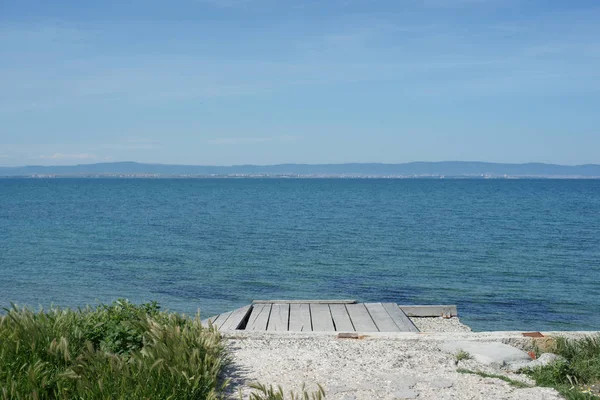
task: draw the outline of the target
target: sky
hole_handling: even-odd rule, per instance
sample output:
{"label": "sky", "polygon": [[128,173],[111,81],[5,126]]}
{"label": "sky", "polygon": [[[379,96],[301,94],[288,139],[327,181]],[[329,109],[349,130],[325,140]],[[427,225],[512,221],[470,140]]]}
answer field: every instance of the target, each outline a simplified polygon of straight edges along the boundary
{"label": "sky", "polygon": [[205,165],[436,161],[541,162],[565,164],[600,163],[600,2],[596,0],[102,0],[0,0],[0,166],[61,165],[119,161]]}

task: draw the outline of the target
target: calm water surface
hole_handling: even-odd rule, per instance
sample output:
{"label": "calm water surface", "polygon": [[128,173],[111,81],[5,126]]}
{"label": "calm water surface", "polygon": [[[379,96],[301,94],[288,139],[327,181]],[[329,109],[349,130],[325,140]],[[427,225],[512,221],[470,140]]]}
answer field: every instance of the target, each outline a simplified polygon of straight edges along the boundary
{"label": "calm water surface", "polygon": [[387,301],[409,304],[458,304],[462,319],[476,330],[563,330],[600,329],[600,180],[480,180],[240,179],[168,179],[160,180],[58,179],[54,180],[0,179],[0,307],[10,304],[80,306],[125,297],[137,302],[155,300],[170,310],[194,314],[199,307],[204,317],[244,305],[255,299],[354,298],[360,301]]}

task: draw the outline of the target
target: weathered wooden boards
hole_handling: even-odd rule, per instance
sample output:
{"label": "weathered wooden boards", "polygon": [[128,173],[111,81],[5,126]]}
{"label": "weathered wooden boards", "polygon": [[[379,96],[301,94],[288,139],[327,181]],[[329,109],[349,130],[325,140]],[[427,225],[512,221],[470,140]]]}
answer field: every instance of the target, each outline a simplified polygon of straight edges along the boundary
{"label": "weathered wooden boards", "polygon": [[328,307],[330,307],[331,314],[336,330],[342,332],[355,332],[354,326],[351,320],[346,307],[344,304],[332,304]]}
{"label": "weathered wooden boards", "polygon": [[397,304],[393,303],[383,303],[382,305],[388,313],[398,327],[400,331],[405,332],[419,332],[418,328],[412,322],[403,311],[403,310],[399,308]]}
{"label": "weathered wooden boards", "polygon": [[246,326],[246,330],[257,331],[265,331],[267,328],[271,310],[271,304],[262,304],[258,305],[254,305],[247,324]]}
{"label": "weathered wooden boards", "polygon": [[221,330],[235,330],[241,327],[243,321],[248,317],[248,313],[252,311],[252,307],[248,305],[230,312],[224,313],[212,318],[202,321],[202,325],[208,326],[208,321],[212,322],[212,325],[215,326]]}
{"label": "weathered wooden boards", "polygon": [[372,318],[364,304],[354,304],[350,305],[347,305],[347,310],[356,332],[377,332],[378,330]]}
{"label": "weathered wooden boards", "polygon": [[326,332],[329,331],[333,332],[335,329],[329,306],[328,304],[310,304],[311,317],[313,329],[313,331],[322,331]]}
{"label": "weathered wooden boards", "polygon": [[290,304],[272,304],[270,316],[267,328],[268,331],[288,331]]}
{"label": "weathered wooden boards", "polygon": [[283,303],[292,304],[352,304],[356,303],[356,300],[349,299],[347,300],[254,300],[252,304],[285,304]]}
{"label": "weathered wooden boards", "polygon": [[305,304],[291,303],[290,308],[289,331],[302,332],[312,331],[312,323],[310,309],[310,304]]}
{"label": "weathered wooden boards", "polygon": [[243,320],[247,317],[247,315],[251,310],[251,306],[250,305],[243,307],[233,311],[229,317],[220,327],[221,330],[234,330],[238,329],[241,325]]}
{"label": "weathered wooden boards", "polygon": [[393,318],[384,307],[382,303],[366,303],[365,306],[372,318],[376,326],[378,331],[385,332],[397,332],[401,331],[401,330],[396,323]]}
{"label": "weathered wooden boards", "polygon": [[[322,332],[419,332],[400,306],[394,303],[357,303],[353,300],[329,301],[322,300],[316,301],[290,301],[282,300],[276,302],[256,301],[252,304],[233,311],[219,315],[210,319],[213,325],[224,331],[236,330],[261,331]],[[417,306],[409,310],[420,314],[444,311],[445,315],[456,311],[446,308],[451,306]],[[208,324],[209,319],[202,322]],[[434,307],[443,307],[439,309]]]}

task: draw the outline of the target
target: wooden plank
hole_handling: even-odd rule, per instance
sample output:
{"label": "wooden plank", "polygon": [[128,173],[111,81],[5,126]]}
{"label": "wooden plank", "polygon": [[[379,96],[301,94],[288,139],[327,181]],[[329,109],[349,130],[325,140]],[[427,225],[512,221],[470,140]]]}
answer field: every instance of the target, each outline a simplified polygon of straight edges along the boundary
{"label": "wooden plank", "polygon": [[254,300],[252,304],[355,304],[357,300]]}
{"label": "wooden plank", "polygon": [[328,304],[310,304],[310,308],[312,325],[313,331],[335,331],[333,321]]}
{"label": "wooden plank", "polygon": [[386,310],[381,303],[365,303],[365,307],[366,307],[374,322],[380,332],[399,332],[400,329]]}
{"label": "wooden plank", "polygon": [[401,305],[399,306],[406,315],[412,317],[453,317],[458,316],[457,307],[456,305],[413,305],[409,306],[405,305]]}
{"label": "wooden plank", "polygon": [[335,330],[339,332],[354,332],[355,330],[345,305],[343,304],[331,304],[330,309],[331,315],[335,326]]}
{"label": "wooden plank", "polygon": [[351,319],[356,332],[377,332],[378,330],[369,313],[364,304],[350,304],[346,306],[349,315]]}
{"label": "wooden plank", "polygon": [[289,327],[289,331],[296,331],[294,332],[303,331],[312,331],[312,326],[310,312],[310,308],[309,304],[290,304],[290,312]]}
{"label": "wooden plank", "polygon": [[202,326],[207,327],[209,326],[209,322],[214,323],[215,319],[220,315],[216,315],[209,318],[202,320],[201,323]]}
{"label": "wooden plank", "polygon": [[288,331],[290,304],[273,304],[272,306],[268,324],[267,329],[269,331]]}
{"label": "wooden plank", "polygon": [[403,311],[397,304],[393,303],[382,303],[383,306],[398,327],[402,332],[419,332],[418,328],[413,324]]}
{"label": "wooden plank", "polygon": [[213,325],[217,327],[218,328],[220,328],[221,325],[226,322],[226,321],[232,313],[233,312],[227,312],[219,315],[213,320]]}
{"label": "wooden plank", "polygon": [[253,305],[253,309],[246,327],[246,330],[255,331],[266,331],[268,323],[271,310],[271,304],[259,304],[257,305]]}
{"label": "wooden plank", "polygon": [[231,312],[231,314],[227,320],[220,326],[220,330],[225,331],[234,330],[238,329],[244,318],[246,318],[251,309],[250,305],[242,307]]}

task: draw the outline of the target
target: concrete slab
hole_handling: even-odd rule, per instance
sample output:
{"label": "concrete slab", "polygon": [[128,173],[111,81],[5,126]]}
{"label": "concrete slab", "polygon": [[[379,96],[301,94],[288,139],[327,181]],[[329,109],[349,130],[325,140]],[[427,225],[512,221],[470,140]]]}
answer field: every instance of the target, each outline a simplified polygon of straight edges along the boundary
{"label": "concrete slab", "polygon": [[462,341],[450,341],[441,344],[440,349],[447,353],[455,354],[461,351],[467,352],[474,360],[482,364],[487,365],[501,367],[509,364],[526,361],[531,361],[531,357],[525,352],[512,346],[498,342],[484,342]]}
{"label": "concrete slab", "polygon": [[543,353],[538,359],[534,360],[523,361],[517,362],[513,362],[506,366],[506,369],[515,372],[525,368],[534,368],[539,367],[546,366],[559,360],[566,361],[563,357],[552,353]]}

